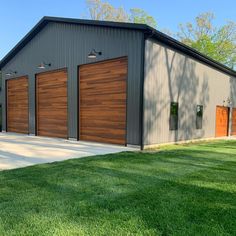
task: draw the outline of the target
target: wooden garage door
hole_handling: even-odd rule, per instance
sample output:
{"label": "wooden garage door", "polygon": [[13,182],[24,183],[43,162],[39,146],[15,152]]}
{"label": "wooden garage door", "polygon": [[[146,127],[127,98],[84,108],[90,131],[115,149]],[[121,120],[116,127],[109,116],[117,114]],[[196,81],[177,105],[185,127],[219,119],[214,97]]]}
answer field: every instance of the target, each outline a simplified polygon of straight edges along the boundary
{"label": "wooden garage door", "polygon": [[28,81],[27,77],[19,77],[21,78],[11,79],[7,81],[7,130],[8,132],[12,132],[23,133],[28,134],[29,124],[28,126],[29,120],[29,115],[28,111],[29,107],[28,100]]}
{"label": "wooden garage door", "polygon": [[125,145],[126,143],[126,93],[127,71],[127,58],[121,58],[93,64],[85,65],[80,67],[79,75],[80,87],[80,140],[94,141]]}
{"label": "wooden garage door", "polygon": [[227,107],[217,106],[216,111],[216,137],[221,137],[226,136],[228,135],[228,131],[229,115],[229,108]]}
{"label": "wooden garage door", "polygon": [[231,131],[231,135],[236,135],[236,108],[233,108],[232,111],[232,120]]}
{"label": "wooden garage door", "polygon": [[52,137],[67,138],[67,78],[67,74],[66,70],[59,70],[61,71],[56,71],[38,74],[36,77],[36,94],[37,106],[36,104],[37,110],[37,135],[44,136]]}

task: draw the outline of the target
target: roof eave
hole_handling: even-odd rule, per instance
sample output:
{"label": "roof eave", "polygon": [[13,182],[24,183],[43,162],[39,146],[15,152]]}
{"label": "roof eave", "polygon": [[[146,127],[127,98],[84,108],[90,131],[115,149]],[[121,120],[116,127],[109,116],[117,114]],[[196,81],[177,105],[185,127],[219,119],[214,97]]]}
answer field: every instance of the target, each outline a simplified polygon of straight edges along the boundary
{"label": "roof eave", "polygon": [[155,39],[160,42],[185,54],[197,60],[213,67],[234,77],[236,77],[236,71],[228,67],[221,63],[220,63],[209,57],[186,45],[173,38],[172,38],[165,34],[151,27],[149,27],[149,31],[147,31],[147,33],[150,37]]}
{"label": "roof eave", "polygon": [[150,37],[156,39],[164,44],[196,59],[221,71],[226,73],[232,76],[236,77],[236,71],[235,71],[224,65],[200,53],[194,49],[188,46],[153,28],[144,24],[139,24],[118,22],[104,21],[86,20],[66,18],[54,17],[46,16],[41,19],[25,37],[0,61],[0,69],[4,67],[27,43],[47,24],[50,22],[63,23],[73,24],[90,25],[103,27],[107,27],[129,29],[138,30],[142,31]]}

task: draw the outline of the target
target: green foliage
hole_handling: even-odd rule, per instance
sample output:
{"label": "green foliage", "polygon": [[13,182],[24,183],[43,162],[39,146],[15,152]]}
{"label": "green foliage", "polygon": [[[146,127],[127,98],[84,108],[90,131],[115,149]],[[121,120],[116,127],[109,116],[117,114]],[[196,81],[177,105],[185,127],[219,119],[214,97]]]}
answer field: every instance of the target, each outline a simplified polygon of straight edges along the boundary
{"label": "green foliage", "polygon": [[86,2],[89,13],[87,17],[94,20],[103,20],[110,21],[125,22],[140,23],[147,24],[153,27],[157,27],[157,23],[153,17],[148,15],[144,10],[137,8],[133,8],[128,12],[122,7],[117,7],[117,8],[113,6],[109,3],[104,1],[104,2],[100,0],[86,0]]}
{"label": "green foliage", "polygon": [[168,146],[157,152],[130,152],[79,159],[75,159],[56,163],[39,165],[26,168],[0,172],[0,236],[27,235],[55,235],[59,236],[80,235],[156,235],[205,235],[209,236],[222,235],[236,235],[236,170],[236,141],[216,141],[199,144]]}
{"label": "green foliage", "polygon": [[230,22],[220,27],[215,27],[213,24],[214,18],[214,14],[210,13],[204,13],[197,16],[194,23],[180,24],[180,29],[177,35],[179,40],[200,52],[212,58],[217,61],[222,63],[231,68],[236,68],[236,22]]}
{"label": "green foliage", "polygon": [[88,17],[94,20],[99,20],[112,21],[123,22],[121,21],[127,22],[129,19],[129,17],[126,11],[121,7],[116,8],[111,5],[110,3],[101,1],[102,0],[87,0],[86,2],[88,10],[89,10],[89,15]]}
{"label": "green foliage", "polygon": [[129,21],[135,23],[140,23],[149,25],[155,28],[157,27],[157,24],[154,18],[146,13],[144,10],[137,8],[134,8],[130,9],[130,12]]}

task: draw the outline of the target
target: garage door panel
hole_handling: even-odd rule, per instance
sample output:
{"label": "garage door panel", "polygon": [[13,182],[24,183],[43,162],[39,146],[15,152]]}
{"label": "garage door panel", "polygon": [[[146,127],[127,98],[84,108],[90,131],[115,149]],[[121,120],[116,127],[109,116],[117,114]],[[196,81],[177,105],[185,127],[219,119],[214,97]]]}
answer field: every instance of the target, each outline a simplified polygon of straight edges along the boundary
{"label": "garage door panel", "polygon": [[86,128],[87,129],[81,132],[82,133],[86,133],[87,131],[89,132],[98,131],[104,133],[105,133],[109,136],[110,133],[119,134],[123,134],[125,133],[125,129],[124,131],[123,127],[117,127],[117,126],[114,128],[108,128],[110,127],[106,124],[105,126],[98,126],[98,125],[96,126],[92,124],[89,124],[85,126]]}
{"label": "garage door panel", "polygon": [[[126,116],[124,115],[118,115],[115,117],[109,117],[109,115],[104,115],[98,114],[100,115],[92,114],[93,115],[86,114],[81,116],[81,121],[83,125],[84,123],[84,126],[87,122],[88,123],[87,121],[89,120],[89,123],[93,123],[95,121],[104,120],[110,122],[108,121],[112,121],[116,123],[117,125],[117,127],[120,123],[124,124],[122,123],[126,124],[126,122],[122,120],[125,120],[126,118]],[[114,116],[115,116],[115,114],[111,114]]]}
{"label": "garage door panel", "polygon": [[29,111],[28,90],[28,78],[26,77],[19,77],[21,78],[11,79],[7,81],[7,131],[10,132],[14,132],[28,134],[29,130]]}
{"label": "garage door panel", "polygon": [[43,136],[65,138],[67,138],[68,133],[67,116],[67,74],[65,70],[60,70],[62,71],[57,71],[40,74],[37,75],[37,82],[36,86],[37,96],[37,134]]}
{"label": "garage door panel", "polygon": [[[95,112],[100,112],[99,116],[105,115],[106,116],[111,115],[115,116],[114,115],[122,116],[120,117],[125,117],[125,114],[121,113],[123,112],[123,109],[113,106],[110,106],[108,109],[107,107],[98,105],[99,108],[93,109],[92,109],[92,104],[90,104],[91,107],[90,108],[86,108],[82,107],[81,105],[81,109],[83,109],[84,108],[83,112],[81,113],[82,117],[84,115],[94,115],[96,116]],[[115,110],[114,107],[118,109]],[[113,108],[114,110],[110,110]],[[95,105],[97,104],[96,102]],[[102,111],[100,110],[103,109]]]}
{"label": "garage door panel", "polygon": [[15,119],[11,120],[13,121],[12,125],[11,122],[8,126],[8,128],[11,127],[15,127],[16,126],[17,128],[18,125],[26,127],[28,127],[28,124],[26,124],[24,119],[28,118],[26,116],[25,118],[21,119],[23,118],[19,119]]}
{"label": "garage door panel", "polygon": [[65,105],[60,105],[63,103],[61,102],[57,102],[51,103],[50,101],[48,102],[42,102],[38,104],[42,107],[41,110],[42,111],[48,112],[47,111],[49,110],[49,108],[54,112],[60,112],[60,114],[62,113],[55,108],[61,106],[61,109],[67,109],[67,105],[63,104]]}
{"label": "garage door panel", "polygon": [[[83,105],[86,105],[86,102],[94,102],[95,99],[96,101],[97,102],[109,104],[117,104],[117,101],[120,101],[123,106],[124,106],[123,102],[126,98],[126,94],[117,92],[116,94],[112,95],[111,92],[113,90],[110,90],[110,92],[105,92],[101,95],[102,94],[95,94],[91,92],[92,93],[85,93],[82,95],[87,96],[87,97],[81,100]],[[104,98],[105,94],[107,96]],[[118,91],[115,89],[114,89],[114,90]]]}
{"label": "garage door panel", "polygon": [[16,123],[12,125],[7,126],[9,127],[7,128],[14,130],[12,129],[17,130],[18,130],[18,127],[16,126],[20,126],[22,130],[23,129],[27,129],[28,127],[28,125],[24,123],[24,122],[20,120],[20,121],[15,120],[14,122]]}
{"label": "garage door panel", "polygon": [[[89,84],[89,82],[87,82],[87,77],[86,80],[86,84],[81,84],[81,88],[84,89],[89,89],[93,88],[102,89],[104,94],[106,92],[110,92],[111,89],[114,88],[118,91],[116,92],[119,93],[124,92],[124,89],[123,89],[126,83],[126,81],[116,81],[118,82],[113,81],[114,84],[111,86],[109,85],[109,81],[101,83],[96,84],[96,82]],[[94,94],[98,94],[97,91],[98,90],[95,90],[91,91]],[[88,93],[89,91],[84,91],[86,95],[86,92]],[[109,79],[112,80],[112,78]],[[109,94],[111,93],[107,93]]]}
{"label": "garage door panel", "polygon": [[[95,127],[93,128],[101,127],[105,127],[109,128],[120,129],[124,130],[126,125],[126,123],[124,122],[115,121],[113,120],[95,119],[88,124],[90,125],[86,125],[83,127]],[[84,123],[86,122],[87,118],[82,118],[81,122]]]}
{"label": "garage door panel", "polygon": [[[12,113],[13,118],[12,116],[11,120],[18,123],[20,122],[24,124],[25,124],[25,120],[29,119],[28,118],[28,116],[20,114],[21,113]],[[11,125],[15,125],[16,124],[11,124],[11,122],[8,122],[9,126]],[[28,125],[27,123],[26,125]]]}
{"label": "garage door panel", "polygon": [[43,127],[38,130],[41,131],[49,132],[53,133],[57,133],[61,135],[63,135],[63,133],[67,130],[66,127],[60,126],[57,127],[53,124],[55,123],[49,123],[45,124],[42,126]]}
{"label": "garage door panel", "polygon": [[[28,96],[23,96],[19,97],[13,96],[8,96],[9,99],[12,99],[12,102],[8,105],[15,106],[27,106],[27,104],[25,104],[25,100],[29,99],[28,98]],[[19,102],[23,102],[22,104]]]}
{"label": "garage door panel", "polygon": [[[114,77],[117,75],[122,78],[126,78],[125,75],[125,74],[127,70],[124,66],[124,62],[125,58],[123,58],[119,60],[121,61],[116,60],[112,60],[108,61],[100,62],[96,64],[92,64],[93,69],[96,70],[97,73],[103,76],[105,79]],[[94,72],[89,69],[91,68],[87,67],[83,67],[80,71],[83,73],[85,73],[88,78],[88,79],[93,80],[93,78]],[[112,64],[107,64],[112,61]],[[114,66],[116,69],[116,71],[114,71]],[[105,64],[105,68],[104,66]]]}
{"label": "garage door panel", "polygon": [[112,60],[88,65],[81,66],[79,74],[80,102],[79,100],[80,108],[80,139],[84,140],[101,142],[119,144],[126,144],[126,103],[127,95],[126,97],[127,69],[127,58],[120,58]]}
{"label": "garage door panel", "polygon": [[48,125],[54,125],[52,126],[57,125],[62,125],[62,126],[64,129],[67,125],[67,119],[63,119],[59,117],[57,118],[59,119],[55,120],[54,117],[48,117],[46,118],[41,118],[40,121],[42,124],[45,124],[45,126]]}
{"label": "garage door panel", "polygon": [[[86,83],[82,82],[81,86],[83,87],[81,88],[93,88],[94,86],[100,88],[98,87],[102,87],[105,90],[109,88],[115,87],[116,86],[121,87],[125,82],[126,84],[126,80],[125,76],[124,78],[117,79],[116,77],[109,77],[108,79],[104,79],[104,81],[102,82],[94,81],[93,79],[93,81],[88,79],[86,75]],[[108,84],[111,79],[112,79],[114,84]],[[117,76],[119,76],[118,74]]]}
{"label": "garage door panel", "polygon": [[[60,89],[60,90],[55,89],[52,87],[50,87],[50,90],[53,90],[54,94],[53,92],[50,97],[50,93],[49,95],[48,91],[49,93],[48,89],[41,90],[43,89],[38,90],[38,91],[40,94],[45,96],[45,98],[50,99],[63,99],[63,97],[61,97],[61,94],[64,94],[64,89]],[[65,86],[66,88],[66,85],[62,85],[60,86]]]}
{"label": "garage door panel", "polygon": [[46,130],[41,130],[42,133],[43,131],[43,136],[48,137],[52,137],[56,138],[54,137],[61,138],[65,138],[64,132],[66,131],[64,131],[61,133],[59,133],[56,129],[55,132],[52,130],[49,131],[45,129]]}
{"label": "garage door panel", "polygon": [[[28,92],[26,95],[26,89],[28,89],[28,87],[23,87],[23,85],[19,90],[15,90],[13,89],[8,87],[8,96],[11,96],[21,98],[23,95],[24,97],[28,96]],[[14,85],[16,86],[20,86],[22,85]]]}
{"label": "garage door panel", "polygon": [[103,136],[93,135],[83,135],[83,140],[90,141],[98,142],[105,143],[103,142],[108,143],[120,145],[123,139],[122,137],[122,140],[120,140],[115,137],[107,138],[101,137]]}
{"label": "garage door panel", "polygon": [[[42,106],[41,108],[43,109],[44,107],[46,110],[47,106],[52,106],[53,108],[53,105],[57,105],[58,106],[60,104],[62,105],[60,106],[67,107],[67,99],[62,99],[58,100],[57,98],[50,98],[50,99],[45,96],[43,101],[40,101],[38,104]],[[58,109],[58,107],[54,107],[56,108],[54,109]]]}
{"label": "garage door panel", "polygon": [[229,108],[227,107],[217,106],[216,111],[216,137],[221,137],[228,136],[228,132],[229,118]]}
{"label": "garage door panel", "polygon": [[[92,105],[92,103],[88,103],[87,107],[85,106],[84,106],[80,108],[84,109],[82,113],[82,115],[85,115],[89,113],[90,112],[91,112],[91,116],[94,112],[94,111],[98,111],[99,112],[100,110],[100,113],[102,108],[103,110],[102,114],[103,113],[112,113],[112,114],[115,113],[115,114],[125,116],[125,114],[119,114],[123,111],[123,107],[119,106],[120,105],[115,105],[113,106],[109,104],[109,106],[104,104],[100,105],[99,103],[96,103],[98,107],[99,108],[93,109],[91,108],[93,107],[88,107]],[[115,111],[113,112],[111,110],[111,109],[115,109]]]}
{"label": "garage door panel", "polygon": [[[62,119],[67,120],[67,116],[61,113],[63,112],[55,110],[55,108],[50,111],[49,111],[44,108],[45,109],[41,109],[40,114],[39,121],[44,118],[51,118],[55,120],[55,122],[58,118],[55,117],[60,117]],[[50,106],[48,106],[48,109],[50,109]]]}
{"label": "garage door panel", "polygon": [[[57,83],[59,84],[56,86],[48,84],[46,86],[44,85],[44,81],[41,81],[40,86],[41,86],[39,90],[39,92],[44,93],[47,95],[48,95],[48,90],[49,86],[51,90],[52,88],[53,90],[58,92],[61,93],[59,92],[64,92],[64,88],[63,87],[66,86],[66,83],[61,83],[61,85],[59,80]],[[59,95],[55,93],[51,95],[55,96]],[[53,81],[50,82],[53,83]],[[42,87],[43,85],[44,87]],[[62,86],[60,87],[58,86]]]}

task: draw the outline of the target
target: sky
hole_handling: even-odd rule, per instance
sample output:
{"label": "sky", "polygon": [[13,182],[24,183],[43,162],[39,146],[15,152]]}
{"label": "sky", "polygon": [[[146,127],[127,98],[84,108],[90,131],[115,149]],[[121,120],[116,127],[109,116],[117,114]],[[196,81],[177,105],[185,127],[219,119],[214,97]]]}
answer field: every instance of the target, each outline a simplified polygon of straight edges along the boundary
{"label": "sky", "polygon": [[[1,0],[0,9],[0,59],[2,59],[31,29],[43,16],[72,17],[70,18],[84,18],[87,12],[85,0],[37,0],[39,1],[31,0]],[[105,0],[117,7],[121,6],[128,10],[131,8],[139,8],[144,9],[147,13],[155,18],[157,22],[159,30],[167,29],[174,33],[177,32],[179,23],[192,22],[197,15],[204,12],[212,12],[216,15],[215,24],[217,27],[224,24],[228,21],[236,21],[236,0],[153,0]]]}

